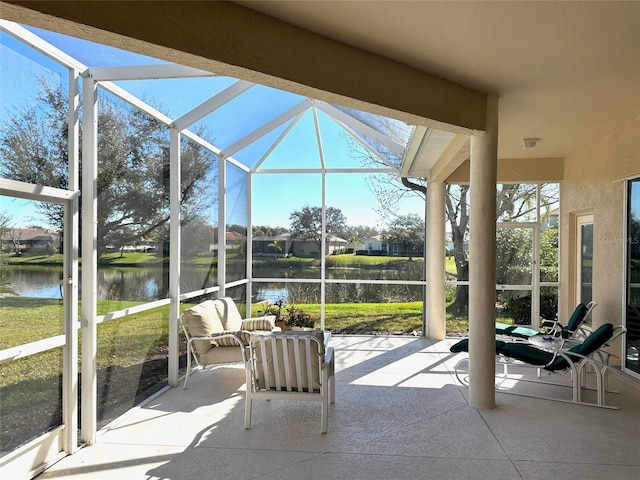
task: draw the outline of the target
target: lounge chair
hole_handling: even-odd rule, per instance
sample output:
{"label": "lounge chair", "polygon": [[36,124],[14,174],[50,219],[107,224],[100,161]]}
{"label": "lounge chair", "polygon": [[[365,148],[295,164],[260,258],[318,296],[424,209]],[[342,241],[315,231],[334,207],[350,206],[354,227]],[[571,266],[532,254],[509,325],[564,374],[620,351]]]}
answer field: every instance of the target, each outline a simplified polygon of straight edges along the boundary
{"label": "lounge chair", "polygon": [[500,336],[502,340],[513,340],[518,341],[523,340],[527,340],[532,336],[541,334],[555,336],[561,336],[564,338],[584,338],[589,334],[582,325],[584,321],[591,312],[597,305],[596,301],[591,301],[586,305],[582,303],[578,304],[574,310],[566,326],[557,321],[543,320],[541,324],[541,330],[537,330],[516,325],[511,325],[499,322],[495,322],[496,331],[496,335]]}
{"label": "lounge chair", "polygon": [[324,346],[324,333],[320,330],[307,332],[289,331],[250,335],[250,352],[246,371],[247,379],[245,413],[245,429],[251,429],[252,399],[265,399],[308,400],[321,402],[321,433],[326,433],[328,426],[328,405],[335,403],[335,366],[333,348]]}
{"label": "lounge chair", "polygon": [[[530,344],[522,342],[506,342],[499,340],[495,341],[496,357],[496,365],[507,366],[529,367],[555,374],[571,373],[573,395],[571,402],[593,406],[612,408],[605,404],[606,376],[609,368],[608,364],[601,361],[603,349],[611,344],[612,340],[626,332],[625,327],[621,325],[614,328],[610,322],[599,327],[579,343],[571,342],[571,348],[563,348],[564,339],[558,339],[560,346],[553,349],[538,348]],[[596,382],[597,400],[595,404],[581,401],[581,391],[583,387],[584,373],[588,365],[595,372]],[[452,353],[468,352],[468,339],[463,339],[450,347]],[[455,375],[461,383],[466,384],[460,372],[461,366],[466,359],[463,359],[455,365]],[[534,396],[551,400],[564,401],[560,399]],[[504,375],[501,380],[506,379],[508,375],[505,367]],[[498,382],[497,387],[503,382]]]}

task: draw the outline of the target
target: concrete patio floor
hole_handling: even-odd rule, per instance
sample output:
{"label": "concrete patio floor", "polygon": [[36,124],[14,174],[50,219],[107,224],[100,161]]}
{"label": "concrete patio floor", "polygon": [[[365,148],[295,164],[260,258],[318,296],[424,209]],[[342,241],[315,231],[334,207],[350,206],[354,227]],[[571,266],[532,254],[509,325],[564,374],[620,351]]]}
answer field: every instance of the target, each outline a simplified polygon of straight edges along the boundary
{"label": "concrete patio floor", "polygon": [[[135,408],[102,431],[97,443],[61,460],[37,479],[201,479],[307,479],[430,479],[447,480],[558,479],[562,478],[636,480],[640,478],[640,387],[618,375],[610,375],[610,386],[621,391],[620,395],[608,394],[607,403],[620,407],[617,411],[496,393],[496,409],[477,410],[467,406],[468,389],[457,382],[451,371],[462,354],[452,355],[448,349],[455,339],[434,343],[424,338],[392,336],[333,336],[331,342],[336,352],[336,404],[330,407],[328,434],[320,434],[320,406],[317,402],[254,401],[252,430],[244,430],[244,371],[241,365],[221,366],[192,374],[188,389],[173,388],[141,407]],[[570,399],[570,389],[531,384],[524,387],[530,392]]]}

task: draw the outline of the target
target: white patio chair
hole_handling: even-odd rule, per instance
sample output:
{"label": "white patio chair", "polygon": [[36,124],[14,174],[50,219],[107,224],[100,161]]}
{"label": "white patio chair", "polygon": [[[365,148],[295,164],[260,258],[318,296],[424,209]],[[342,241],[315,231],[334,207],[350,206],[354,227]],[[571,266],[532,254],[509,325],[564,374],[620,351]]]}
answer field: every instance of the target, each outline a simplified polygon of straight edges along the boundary
{"label": "white patio chair", "polygon": [[321,433],[326,433],[328,424],[328,405],[335,403],[335,365],[333,348],[324,346],[324,336],[321,329],[309,332],[287,331],[264,334],[252,333],[249,344],[249,357],[246,370],[247,382],[245,413],[245,429],[251,429],[252,400],[257,399],[309,400],[321,402]]}

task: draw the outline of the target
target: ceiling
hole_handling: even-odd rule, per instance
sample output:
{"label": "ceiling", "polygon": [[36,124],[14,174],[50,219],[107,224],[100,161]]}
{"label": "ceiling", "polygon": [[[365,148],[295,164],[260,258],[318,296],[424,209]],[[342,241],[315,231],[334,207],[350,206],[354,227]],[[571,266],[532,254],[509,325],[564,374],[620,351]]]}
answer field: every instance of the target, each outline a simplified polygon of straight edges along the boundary
{"label": "ceiling", "polygon": [[[415,161],[402,172],[427,177],[436,163],[454,168],[468,155],[468,145],[457,141],[457,152],[451,155],[452,132],[460,133],[460,127],[474,129],[479,127],[455,121],[484,120],[484,94],[495,94],[499,99],[498,157],[502,159],[559,159],[595,142],[614,129],[640,115],[640,1],[397,1],[310,1],[164,2],[48,1],[2,0],[1,15],[8,19],[58,31],[186,65],[263,84],[334,103],[448,131],[422,130],[423,136],[411,139]],[[523,149],[523,138],[540,138],[536,148]],[[389,89],[399,78],[406,82]]]}
{"label": "ceiling", "polygon": [[[547,1],[543,2],[464,1],[261,1],[236,3],[319,34],[439,76],[469,88],[499,96],[499,158],[535,158],[564,157],[597,140],[608,131],[640,115],[640,2]],[[522,149],[522,139],[535,136],[541,140],[534,149]]]}

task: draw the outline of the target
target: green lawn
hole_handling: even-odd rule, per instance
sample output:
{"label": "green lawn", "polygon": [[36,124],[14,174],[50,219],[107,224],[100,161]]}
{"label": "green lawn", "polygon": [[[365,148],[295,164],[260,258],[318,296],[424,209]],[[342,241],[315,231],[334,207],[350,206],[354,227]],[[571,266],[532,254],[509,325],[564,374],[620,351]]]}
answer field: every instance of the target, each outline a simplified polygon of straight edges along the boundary
{"label": "green lawn", "polygon": [[[98,355],[97,362],[99,368],[115,364],[124,367],[143,362],[149,354],[166,346],[168,339],[168,305],[148,311],[101,323],[98,327]],[[410,334],[414,331],[422,331],[422,302],[396,303],[330,304],[326,306],[325,328],[338,333],[355,334]],[[62,307],[59,300],[23,299],[16,297],[7,297],[2,300],[2,320],[0,324],[0,349],[34,341],[62,333]],[[59,352],[47,352],[15,362],[9,362],[1,367],[0,386],[12,381],[26,369],[38,378],[43,378],[60,372]],[[133,306],[135,302],[99,300],[98,305],[100,313]],[[447,328],[453,331],[466,332],[466,321],[458,319],[447,319]],[[320,319],[320,304],[301,305],[316,318]],[[259,305],[253,305],[253,316],[258,315]]]}

